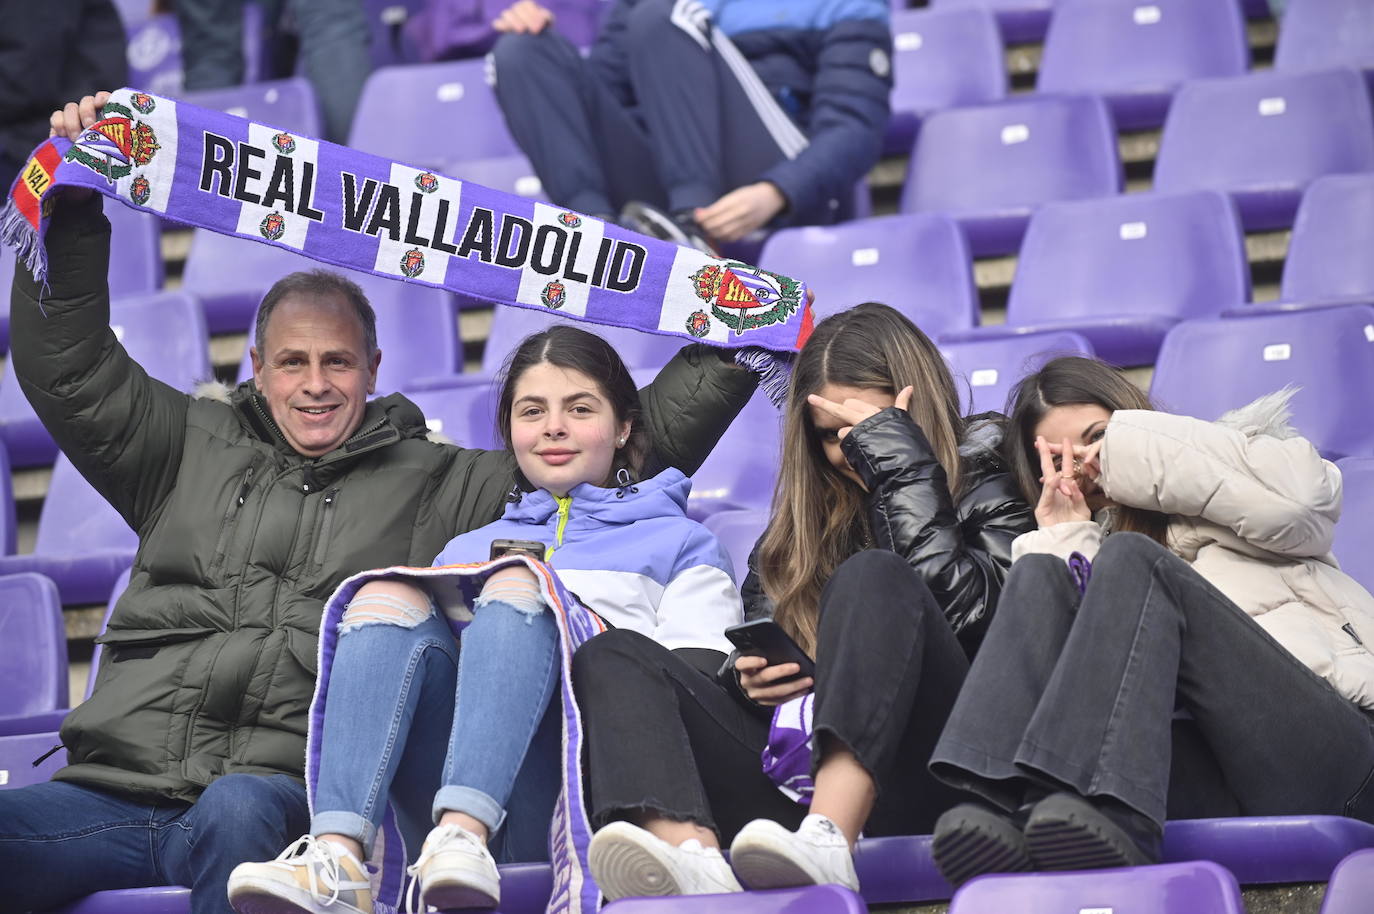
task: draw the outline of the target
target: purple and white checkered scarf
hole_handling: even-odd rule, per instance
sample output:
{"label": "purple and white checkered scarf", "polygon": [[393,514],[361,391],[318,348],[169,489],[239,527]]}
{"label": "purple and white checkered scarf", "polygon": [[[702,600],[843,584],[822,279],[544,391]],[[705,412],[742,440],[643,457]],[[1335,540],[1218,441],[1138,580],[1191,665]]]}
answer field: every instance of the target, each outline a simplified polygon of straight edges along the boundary
{"label": "purple and white checkered scarf", "polygon": [[[288,249],[326,263],[449,290],[484,302],[558,311],[575,319],[700,340],[730,348],[756,347],[773,352],[793,352],[805,342],[813,323],[805,285],[791,278],[633,233],[587,216],[216,111],[126,88],[115,92],[95,122],[74,142],[55,137],[40,144],[14,182],[0,224],[0,240],[14,247],[37,280],[46,277],[45,237],[52,193],[60,187],[87,187],[132,207],[184,223]],[[776,403],[786,378],[779,364],[762,381]]]}
{"label": "purple and white checkered scarf", "polygon": [[[547,908],[548,914],[581,914],[597,911],[600,893],[588,871],[587,852],[592,832],[585,808],[582,763],[584,734],[571,680],[571,656],[582,643],[605,630],[604,623],[565,589],[553,569],[525,556],[508,556],[488,562],[431,567],[392,567],[359,573],[342,582],[326,604],[320,629],[317,686],[310,710],[306,764],[307,791],[313,813],[320,766],[320,743],[340,620],[353,597],[367,581],[387,577],[422,578],[457,635],[471,618],[470,610],[491,571],[522,562],[536,574],[546,606],[555,618],[560,636],[562,723],[562,788],[555,808],[549,836],[554,886]],[[371,860],[374,903],[378,914],[397,914],[406,889],[405,869],[409,856],[391,808],[386,813]]]}

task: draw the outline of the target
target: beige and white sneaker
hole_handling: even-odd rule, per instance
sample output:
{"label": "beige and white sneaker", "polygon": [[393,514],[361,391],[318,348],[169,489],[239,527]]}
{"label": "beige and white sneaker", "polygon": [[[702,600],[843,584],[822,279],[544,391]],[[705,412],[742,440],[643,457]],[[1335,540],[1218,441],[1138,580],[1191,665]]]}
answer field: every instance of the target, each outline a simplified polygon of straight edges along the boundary
{"label": "beige and white sneaker", "polygon": [[695,838],[675,847],[643,829],[621,820],[605,826],[594,835],[589,845],[589,863],[592,874],[607,902],[625,897],[732,893],[744,891],[718,849],[705,847]]}
{"label": "beige and white sneaker", "polygon": [[739,831],[730,848],[731,865],[742,883],[752,889],[765,889],[827,884],[837,884],[858,892],[859,884],[847,838],[829,817],[814,813],[806,816],[796,833],[771,820],[757,818]]}
{"label": "beige and white sneaker", "polygon": [[342,846],[307,835],[287,847],[274,861],[239,864],[232,872],[227,884],[229,901],[238,914],[373,914],[374,909],[369,876],[364,864]]}
{"label": "beige and white sneaker", "polygon": [[416,861],[406,870],[412,881],[412,890],[418,884],[422,902],[439,910],[470,908],[491,908],[500,905],[500,876],[498,868],[486,845],[479,837],[457,825],[440,825],[431,830]]}

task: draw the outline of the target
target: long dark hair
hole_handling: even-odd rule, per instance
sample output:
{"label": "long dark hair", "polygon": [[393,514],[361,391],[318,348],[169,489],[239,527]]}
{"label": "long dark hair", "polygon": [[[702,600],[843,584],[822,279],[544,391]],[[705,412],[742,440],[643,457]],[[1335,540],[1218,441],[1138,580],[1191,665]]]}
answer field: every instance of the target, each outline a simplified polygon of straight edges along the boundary
{"label": "long dark hair", "polygon": [[[1008,431],[1003,442],[1004,458],[1029,504],[1036,505],[1042,492],[1040,458],[1034,444],[1037,427],[1051,408],[1064,406],[1097,405],[1111,413],[1119,409],[1152,410],[1156,408],[1146,394],[1128,380],[1114,367],[1098,360],[1079,356],[1067,356],[1050,360],[1038,371],[1023,378],[1012,391],[1008,401]],[[1112,530],[1142,533],[1165,545],[1169,516],[1154,511],[1118,504]]]}
{"label": "long dark hair", "polygon": [[963,476],[958,449],[964,430],[957,389],[944,358],[929,338],[901,313],[881,303],[863,303],[820,321],[795,361],[785,415],[782,459],[769,522],[760,547],[759,569],[762,586],[775,605],[775,620],[805,649],[814,655],[819,602],[823,587],[840,563],[864,547],[869,539],[866,496],[858,484],[837,472],[824,456],[821,440],[812,420],[807,396],[831,384],[879,390],[894,396],[906,385],[915,388],[910,407],[911,417],[924,432],[944,472],[950,492],[957,496]]}
{"label": "long dark hair", "polygon": [[620,470],[626,470],[637,479],[651,446],[650,433],[641,420],[642,411],[637,386],[628,369],[611,345],[600,336],[572,326],[556,324],[544,330],[526,337],[509,356],[501,372],[502,383],[497,412],[498,431],[508,450],[512,449],[510,433],[514,395],[519,379],[533,366],[544,363],[579,372],[595,382],[612,407],[617,423],[630,422],[630,432],[625,444],[617,449],[607,484],[615,480]]}

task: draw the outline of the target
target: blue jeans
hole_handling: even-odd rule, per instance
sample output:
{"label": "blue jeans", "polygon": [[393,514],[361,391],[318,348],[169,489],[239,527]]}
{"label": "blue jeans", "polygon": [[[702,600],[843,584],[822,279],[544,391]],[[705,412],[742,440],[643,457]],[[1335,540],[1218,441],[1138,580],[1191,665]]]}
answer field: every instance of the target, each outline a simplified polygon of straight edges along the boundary
{"label": "blue jeans", "polygon": [[560,786],[561,702],[550,700],[560,673],[557,625],[547,611],[531,614],[497,601],[482,604],[463,633],[461,653],[446,620],[434,613],[414,627],[376,622],[343,628],[333,662],[321,741],[321,761],[311,833],[339,833],[359,841],[370,854],[388,798],[395,808],[398,825],[413,856],[433,822],[446,810],[466,813],[489,827],[492,853],[501,862],[546,860],[549,825]]}
{"label": "blue jeans", "polygon": [[0,792],[0,911],[44,910],[99,890],[167,885],[191,885],[191,914],[233,914],[226,895],[227,876],[238,863],[270,859],[305,828],[308,815],[304,785],[284,775],[229,774],[213,782],[194,805],[175,801],[152,803],[70,783],[54,781]]}

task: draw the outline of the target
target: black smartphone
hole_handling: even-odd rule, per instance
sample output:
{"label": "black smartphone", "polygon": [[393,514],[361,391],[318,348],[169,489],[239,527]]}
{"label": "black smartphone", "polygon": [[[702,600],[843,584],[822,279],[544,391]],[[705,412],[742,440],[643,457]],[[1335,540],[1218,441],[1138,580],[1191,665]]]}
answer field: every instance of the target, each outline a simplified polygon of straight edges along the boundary
{"label": "black smartphone", "polygon": [[760,619],[725,628],[724,634],[738,649],[741,654],[764,657],[770,666],[793,662],[800,664],[800,673],[777,682],[782,683],[815,676],[815,663],[773,619]]}
{"label": "black smartphone", "polygon": [[546,561],[547,546],[541,542],[528,540],[506,539],[496,539],[491,542],[490,549],[490,559],[496,559],[506,555],[515,554],[524,554],[541,561]]}

